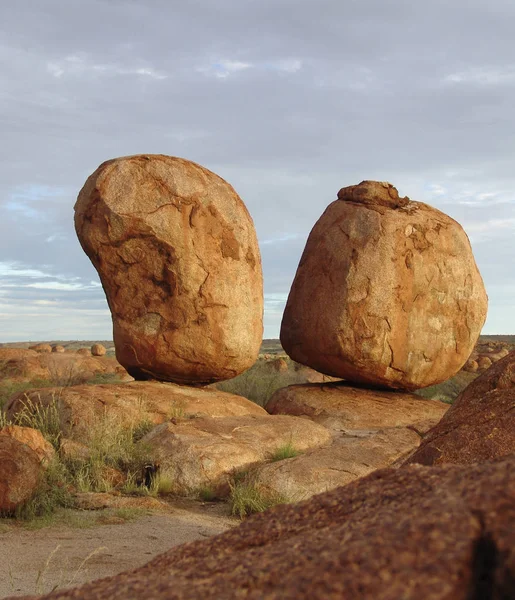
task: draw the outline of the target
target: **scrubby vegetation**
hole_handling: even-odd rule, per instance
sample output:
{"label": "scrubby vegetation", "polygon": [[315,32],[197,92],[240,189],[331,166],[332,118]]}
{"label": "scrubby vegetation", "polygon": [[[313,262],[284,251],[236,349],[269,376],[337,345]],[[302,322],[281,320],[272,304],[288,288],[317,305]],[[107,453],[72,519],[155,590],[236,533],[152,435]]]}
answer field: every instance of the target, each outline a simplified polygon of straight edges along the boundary
{"label": "scrubby vegetation", "polygon": [[215,386],[219,390],[243,396],[256,403],[261,406],[264,406],[276,391],[286,386],[302,383],[306,383],[306,377],[302,371],[303,367],[285,356],[274,360],[282,360],[287,366],[287,370],[281,371],[275,370],[273,363],[261,358],[249,369],[240,375],[230,380],[217,383]]}
{"label": "scrubby vegetation", "polygon": [[230,494],[229,501],[232,515],[236,516],[242,519],[254,513],[262,512],[274,506],[291,502],[288,498],[271,492],[264,489],[256,480],[255,475],[251,472],[244,472],[236,475],[233,481],[230,485]]}
{"label": "scrubby vegetation", "polygon": [[170,481],[160,475],[145,482],[144,467],[153,461],[149,450],[140,440],[149,428],[149,424],[146,420],[132,427],[125,427],[114,418],[105,416],[90,430],[87,447],[77,443],[79,450],[63,452],[58,403],[60,398],[56,395],[46,407],[27,399],[23,409],[9,422],[3,413],[0,419],[0,425],[17,425],[38,429],[56,450],[56,456],[45,471],[41,482],[34,496],[14,514],[17,519],[29,520],[50,514],[58,508],[73,506],[73,492],[109,492],[116,488],[127,494],[136,494],[155,495],[169,492],[172,486]]}
{"label": "scrubby vegetation", "polygon": [[469,373],[461,370],[458,374],[448,380],[437,385],[427,387],[416,391],[415,394],[419,395],[424,398],[438,400],[450,404],[452,404],[457,397],[478,375],[478,373]]}
{"label": "scrubby vegetation", "polygon": [[295,448],[291,441],[275,449],[271,456],[271,461],[275,462],[297,456],[299,453]]}

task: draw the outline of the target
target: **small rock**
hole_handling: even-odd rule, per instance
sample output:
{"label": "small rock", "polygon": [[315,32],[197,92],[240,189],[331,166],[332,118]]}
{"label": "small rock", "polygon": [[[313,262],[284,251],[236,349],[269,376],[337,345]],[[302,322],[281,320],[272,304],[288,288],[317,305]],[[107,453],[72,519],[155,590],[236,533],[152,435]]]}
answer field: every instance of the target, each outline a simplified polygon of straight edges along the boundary
{"label": "small rock", "polygon": [[103,356],[106,354],[106,349],[102,344],[96,343],[91,346],[91,354],[98,357]]}

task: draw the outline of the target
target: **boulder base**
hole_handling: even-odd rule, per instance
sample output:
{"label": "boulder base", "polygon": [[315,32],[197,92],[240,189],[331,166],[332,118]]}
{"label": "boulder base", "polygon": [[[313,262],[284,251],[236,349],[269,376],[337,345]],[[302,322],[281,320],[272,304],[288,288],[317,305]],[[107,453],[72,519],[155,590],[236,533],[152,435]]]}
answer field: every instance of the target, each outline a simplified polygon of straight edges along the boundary
{"label": "boulder base", "polygon": [[42,466],[46,468],[55,457],[55,451],[53,447],[44,437],[40,431],[32,428],[13,425],[9,425],[0,429],[0,436],[5,435],[17,440],[26,445],[33,450],[39,459]]}
{"label": "boulder base", "polygon": [[267,403],[266,410],[271,414],[286,414],[298,416],[305,416],[329,428],[347,433],[351,432],[375,430],[396,427],[410,427],[420,433],[424,433],[437,424],[449,408],[449,405],[435,400],[427,400],[410,393],[373,390],[354,387],[344,383],[292,385],[278,390]]}
{"label": "boulder base", "polygon": [[314,495],[345,485],[374,471],[389,466],[418,447],[421,437],[415,432],[406,428],[392,428],[373,432],[366,436],[342,436],[335,439],[331,446],[310,451],[296,457],[269,463],[258,467],[256,475],[257,486],[265,492],[294,501],[304,500]]}
{"label": "boulder base", "polygon": [[36,491],[40,476],[43,468],[39,457],[28,445],[8,435],[0,435],[0,510],[9,513],[25,503]]}

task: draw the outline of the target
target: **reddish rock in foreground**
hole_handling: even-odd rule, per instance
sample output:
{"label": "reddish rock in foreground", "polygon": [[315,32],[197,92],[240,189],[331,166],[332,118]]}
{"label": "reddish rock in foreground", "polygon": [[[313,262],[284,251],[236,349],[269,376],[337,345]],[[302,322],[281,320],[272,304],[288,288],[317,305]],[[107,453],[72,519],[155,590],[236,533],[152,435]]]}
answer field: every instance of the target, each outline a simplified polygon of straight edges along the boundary
{"label": "reddish rock in foreground", "polygon": [[237,528],[205,541],[190,543],[164,553],[143,567],[73,589],[46,595],[47,599],[130,600],[228,599],[355,600],[455,600],[506,599],[515,597],[515,456],[500,461],[471,466],[414,467],[379,471],[359,481],[295,505],[281,506],[250,519]]}
{"label": "reddish rock in foreground", "polygon": [[183,159],[162,155],[137,155],[110,160],[102,164],[87,180],[79,195],[75,208],[75,226],[82,247],[98,271],[111,310],[117,359],[135,379],[153,379],[183,383],[207,383],[232,378],[250,367],[257,359],[262,337],[263,291],[261,260],[253,222],[244,204],[233,188],[220,177],[199,165]]}
{"label": "reddish rock in foreground", "polygon": [[409,464],[418,463],[425,465],[434,465],[448,463],[469,464],[502,457],[515,452],[515,351],[497,362],[465,388],[439,423],[428,432],[418,448],[406,462]]}
{"label": "reddish rock in foreground", "polygon": [[291,358],[320,372],[354,382],[396,389],[414,390],[445,381],[459,371],[471,354],[486,317],[487,297],[467,236],[460,225],[448,216],[429,205],[401,197],[391,184],[364,180],[360,185],[343,188],[338,194],[338,200],[329,205],[310,233],[288,299],[281,326],[281,344]]}

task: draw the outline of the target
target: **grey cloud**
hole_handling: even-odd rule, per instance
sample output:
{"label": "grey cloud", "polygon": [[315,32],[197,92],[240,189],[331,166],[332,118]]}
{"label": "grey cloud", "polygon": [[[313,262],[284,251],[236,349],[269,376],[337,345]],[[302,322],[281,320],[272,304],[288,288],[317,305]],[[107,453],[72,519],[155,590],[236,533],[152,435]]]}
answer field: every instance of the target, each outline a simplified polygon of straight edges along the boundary
{"label": "grey cloud", "polygon": [[[501,293],[499,286],[513,284],[512,229],[495,225],[495,221],[514,219],[515,95],[513,25],[515,6],[512,0],[409,3],[402,0],[318,0],[197,0],[193,2],[96,0],[85,3],[79,0],[20,0],[0,8],[0,202],[1,210],[0,261],[15,261],[36,269],[43,264],[51,274],[77,278],[84,284],[98,277],[77,242],[73,228],[73,203],[87,176],[107,158],[141,152],[161,152],[193,159],[228,179],[247,203],[261,241],[277,240],[261,245],[267,294],[286,295],[310,228],[342,186],[368,179],[391,180],[403,194],[434,204],[469,227],[478,263],[489,287],[492,307]],[[278,329],[280,301],[267,305],[268,331]],[[44,299],[44,290],[25,298],[20,286],[17,297],[10,287],[10,303]],[[71,292],[75,302],[94,301],[85,291]],[[513,329],[515,323],[506,310],[505,326]],[[491,223],[491,230],[473,231],[483,223]],[[437,195],[433,186],[443,186],[444,195]],[[239,68],[232,63],[247,63],[249,68]],[[102,302],[101,289],[93,297]]]}

